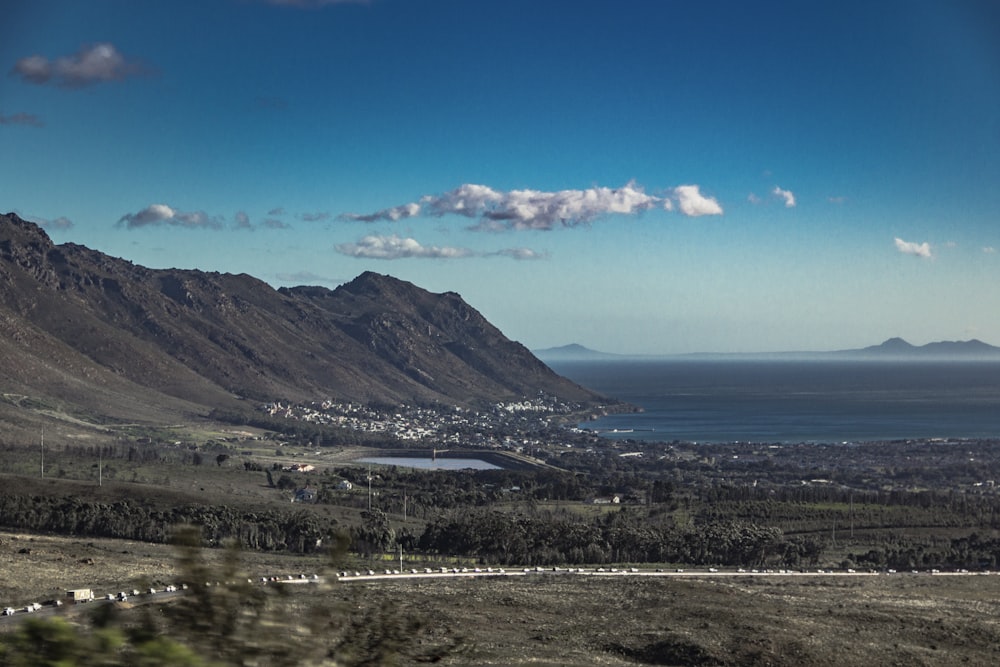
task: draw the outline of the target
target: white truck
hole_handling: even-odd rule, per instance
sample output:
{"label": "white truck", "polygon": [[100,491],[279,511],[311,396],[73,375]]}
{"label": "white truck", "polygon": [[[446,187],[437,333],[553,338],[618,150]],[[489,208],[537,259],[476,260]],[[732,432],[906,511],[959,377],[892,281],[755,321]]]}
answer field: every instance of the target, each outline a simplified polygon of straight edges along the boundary
{"label": "white truck", "polygon": [[83,603],[91,601],[95,599],[95,595],[92,589],[86,588],[82,589],[75,589],[67,591],[67,600],[73,603]]}

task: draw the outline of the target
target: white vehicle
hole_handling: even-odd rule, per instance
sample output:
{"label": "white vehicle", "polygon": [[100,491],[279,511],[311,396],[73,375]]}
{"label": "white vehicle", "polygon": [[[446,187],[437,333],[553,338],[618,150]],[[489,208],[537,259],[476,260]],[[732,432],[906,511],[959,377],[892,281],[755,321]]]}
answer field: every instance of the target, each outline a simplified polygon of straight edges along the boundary
{"label": "white vehicle", "polygon": [[127,601],[128,597],[128,595],[124,592],[119,592],[118,596],[117,597],[118,601],[123,601],[121,602]]}
{"label": "white vehicle", "polygon": [[15,614],[16,612],[15,608],[10,607],[6,607],[3,611],[3,615],[6,616],[11,616]]}
{"label": "white vehicle", "polygon": [[88,602],[95,599],[94,592],[90,589],[75,589],[67,591],[67,599],[75,603],[81,603]]}

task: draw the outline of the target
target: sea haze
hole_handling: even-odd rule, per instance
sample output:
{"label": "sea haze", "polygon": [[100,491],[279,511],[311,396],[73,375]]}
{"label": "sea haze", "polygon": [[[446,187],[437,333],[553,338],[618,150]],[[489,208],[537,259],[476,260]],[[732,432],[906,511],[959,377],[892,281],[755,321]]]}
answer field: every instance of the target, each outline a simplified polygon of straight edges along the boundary
{"label": "sea haze", "polygon": [[715,360],[638,360],[550,361],[551,368],[588,388],[644,408],[644,413],[613,415],[580,426],[604,432],[609,437],[664,441],[675,440],[712,443],[742,441],[777,443],[867,441],[928,438],[1000,438],[1000,362],[949,361]]}

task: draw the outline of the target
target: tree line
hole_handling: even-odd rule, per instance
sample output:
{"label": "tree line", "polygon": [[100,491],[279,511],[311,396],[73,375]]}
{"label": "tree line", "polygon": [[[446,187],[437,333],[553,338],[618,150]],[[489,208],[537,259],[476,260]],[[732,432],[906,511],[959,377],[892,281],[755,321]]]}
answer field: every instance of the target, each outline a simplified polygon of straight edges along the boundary
{"label": "tree line", "polygon": [[294,553],[310,553],[324,549],[324,543],[336,535],[340,528],[334,520],[302,508],[288,511],[269,509],[256,511],[225,506],[190,505],[161,509],[146,507],[128,500],[121,500],[110,503],[89,501],[74,497],[0,494],[0,521],[5,527],[70,535],[82,535],[161,543],[169,542],[177,525],[187,524],[199,526],[204,545],[215,546],[231,540],[248,549],[264,551],[286,551]]}

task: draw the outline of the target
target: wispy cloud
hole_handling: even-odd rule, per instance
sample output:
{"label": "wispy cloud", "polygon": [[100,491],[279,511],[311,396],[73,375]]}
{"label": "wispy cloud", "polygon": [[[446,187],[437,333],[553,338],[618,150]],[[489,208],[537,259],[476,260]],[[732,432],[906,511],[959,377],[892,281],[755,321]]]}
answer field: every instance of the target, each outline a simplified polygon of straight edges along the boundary
{"label": "wispy cloud", "polygon": [[796,200],[794,195],[790,190],[786,190],[779,187],[776,185],[772,191],[772,194],[784,200],[785,207],[791,208],[796,206]]}
{"label": "wispy cloud", "polygon": [[418,203],[410,203],[403,205],[380,210],[369,214],[346,214],[338,217],[345,219],[365,222],[388,221],[397,221],[404,218],[414,217],[420,214],[422,206]]}
{"label": "wispy cloud", "polygon": [[673,192],[677,199],[679,208],[681,212],[688,216],[695,217],[706,215],[721,215],[724,211],[715,198],[702,196],[698,185],[683,185],[675,188]]}
{"label": "wispy cloud", "polygon": [[549,258],[549,253],[545,252],[540,252],[527,248],[522,247],[520,248],[512,248],[500,250],[492,253],[487,253],[486,256],[498,256],[509,257],[516,260],[525,261],[543,260]]}
{"label": "wispy cloud", "polygon": [[299,216],[303,221],[310,222],[314,222],[327,220],[331,218],[331,214],[328,212],[313,212],[309,213],[303,213]]}
{"label": "wispy cloud", "polygon": [[43,127],[44,123],[38,115],[21,112],[8,115],[0,115],[0,125],[23,125],[35,127]]}
{"label": "wispy cloud", "polygon": [[923,258],[932,258],[931,246],[928,242],[918,243],[905,241],[899,237],[895,237],[894,242],[897,249],[901,253],[915,256]]}
{"label": "wispy cloud", "polygon": [[[424,215],[436,217],[454,215],[480,220],[472,229],[487,230],[544,230],[588,224],[601,217],[613,214],[633,215],[653,208],[674,209],[674,203],[670,196],[648,195],[641,186],[630,183],[620,188],[596,187],[583,190],[542,191],[530,190],[499,191],[484,185],[466,184],[444,194],[424,196],[417,201],[365,214],[347,213],[338,217],[343,220],[370,222],[399,220]],[[722,213],[722,208],[715,199],[702,196],[697,185],[685,185],[674,189],[672,193],[684,215],[695,216]]]}
{"label": "wispy cloud", "polygon": [[165,204],[153,204],[133,213],[125,213],[116,224],[131,229],[150,226],[177,226],[189,228],[203,228],[220,229],[224,226],[218,217],[213,217],[202,211],[185,212],[179,211]]}
{"label": "wispy cloud", "polygon": [[987,254],[995,254],[997,251],[995,247],[990,246],[982,247],[982,251]]}
{"label": "wispy cloud", "polygon": [[120,80],[143,72],[144,68],[136,62],[127,61],[111,43],[101,43],[93,45],[84,46],[74,55],[50,60],[44,56],[34,55],[19,59],[10,72],[26,82],[41,85],[52,83],[65,88],[80,88],[102,82]]}
{"label": "wispy cloud", "polygon": [[240,210],[234,214],[231,222],[227,222],[224,216],[211,215],[203,211],[180,211],[166,204],[152,204],[136,212],[123,214],[117,222],[117,226],[131,229],[154,226],[171,226],[195,229],[228,229],[236,231],[251,231],[258,228],[271,229],[287,229],[291,226],[277,218],[267,217],[255,225],[247,211]]}
{"label": "wispy cloud", "polygon": [[239,211],[235,214],[234,223],[235,228],[249,230],[254,228],[247,213],[243,211]]}
{"label": "wispy cloud", "polygon": [[356,243],[343,243],[335,246],[336,251],[342,254],[358,258],[391,260],[409,258],[438,259],[461,259],[475,257],[507,257],[517,260],[531,260],[548,259],[548,254],[525,248],[511,248],[490,252],[478,252],[468,248],[444,246],[424,246],[415,239],[394,235],[369,235],[362,238]]}
{"label": "wispy cloud", "polygon": [[283,207],[277,207],[268,211],[267,215],[272,216],[279,216],[287,214]]}
{"label": "wispy cloud", "polygon": [[429,258],[437,258],[454,259],[474,256],[475,252],[466,248],[452,247],[424,246],[412,238],[404,238],[394,234],[389,236],[377,235],[369,235],[362,238],[356,243],[344,243],[336,245],[335,249],[342,254],[354,257],[373,259]]}
{"label": "wispy cloud", "polygon": [[62,216],[50,220],[33,218],[33,221],[43,228],[50,230],[66,230],[71,228],[75,225],[69,218]]}
{"label": "wispy cloud", "polygon": [[279,273],[274,276],[278,279],[283,282],[301,285],[322,283],[320,284],[332,284],[336,285],[341,284],[344,280],[324,277],[308,271],[300,271],[289,273]]}

